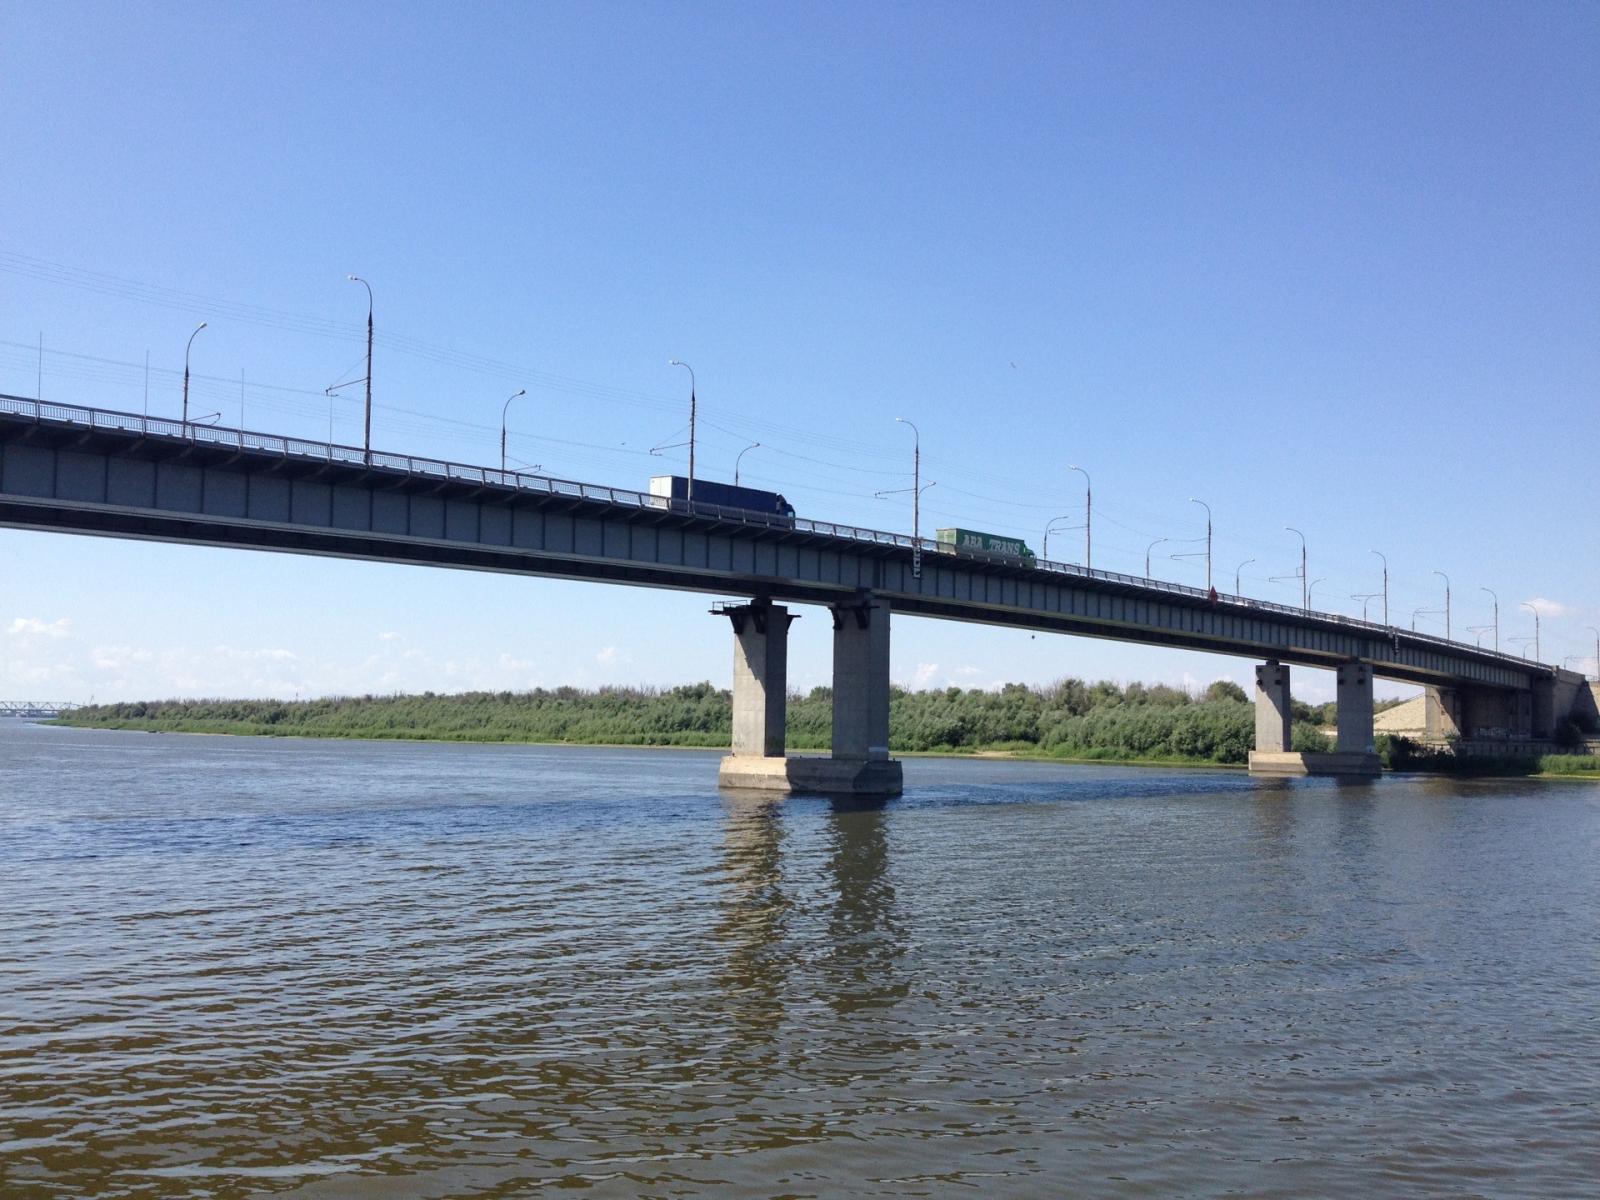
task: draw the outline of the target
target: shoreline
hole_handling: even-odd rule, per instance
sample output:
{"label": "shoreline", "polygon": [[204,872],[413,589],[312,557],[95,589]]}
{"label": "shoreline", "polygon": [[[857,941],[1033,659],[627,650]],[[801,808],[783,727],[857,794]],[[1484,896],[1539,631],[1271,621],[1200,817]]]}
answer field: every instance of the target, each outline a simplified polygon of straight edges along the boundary
{"label": "shoreline", "polygon": [[[649,751],[694,751],[727,755],[729,745],[691,745],[670,743],[615,742],[508,738],[444,738],[421,735],[365,736],[353,733],[330,731],[271,732],[252,730],[166,728],[132,723],[81,723],[49,719],[36,724],[59,728],[181,736],[261,738],[288,740],[383,742],[409,742],[442,745],[565,747]],[[1246,771],[1246,765],[1199,759],[1106,758],[1056,755],[1008,749],[980,748],[969,750],[896,751],[895,758],[917,758],[1032,762],[1087,766],[1093,765],[1232,771]],[[792,756],[825,756],[829,751],[824,747],[799,747],[790,750]]]}
{"label": "shoreline", "polygon": [[[49,727],[167,735],[214,737],[252,737],[324,741],[409,742],[442,745],[561,747],[649,751],[693,751],[726,755],[729,746],[531,739],[443,738],[404,734],[374,737],[344,732],[277,732],[164,728],[132,724],[81,724],[58,720],[35,722]],[[1102,766],[1244,772],[1246,765],[1197,759],[1170,759],[1064,756],[1013,749],[980,748],[969,750],[899,751],[895,758],[1028,762],[1074,766]],[[1534,772],[1513,774],[1383,769],[1384,776],[1495,780],[1537,780],[1600,783],[1600,772]],[[799,756],[828,754],[827,749],[814,747],[793,750]]]}

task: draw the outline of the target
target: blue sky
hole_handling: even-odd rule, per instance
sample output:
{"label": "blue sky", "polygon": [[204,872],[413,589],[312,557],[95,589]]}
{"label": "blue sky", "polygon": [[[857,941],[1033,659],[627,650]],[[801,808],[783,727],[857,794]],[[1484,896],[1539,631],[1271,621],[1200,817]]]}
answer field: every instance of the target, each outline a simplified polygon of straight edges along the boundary
{"label": "blue sky", "polygon": [[[501,405],[512,392],[510,455],[554,475],[631,486],[676,468],[688,401],[678,356],[695,366],[701,403],[700,474],[727,479],[742,446],[744,481],[784,492],[803,515],[909,530],[909,503],[872,494],[910,485],[910,416],[922,430],[926,526],[957,524],[1041,540],[1048,520],[1082,513],[1082,464],[1095,479],[1095,565],[1142,573],[1147,547],[1157,576],[1201,584],[1200,537],[1212,505],[1218,584],[1267,599],[1299,600],[1297,528],[1306,531],[1316,606],[1358,615],[1389,556],[1392,620],[1442,606],[1449,574],[1455,632],[1488,623],[1498,593],[1502,644],[1533,632],[1525,601],[1543,610],[1543,658],[1592,670],[1600,585],[1593,540],[1600,348],[1600,12],[1594,5],[737,5],[733,4],[121,6],[0,2],[0,392],[33,396],[42,334],[44,397],[135,411],[158,413],[177,413],[184,344],[195,325],[193,404],[266,431],[327,436],[325,386],[361,373],[366,295],[346,274],[371,281],[377,312],[374,445],[476,463],[497,459]],[[347,692],[729,679],[730,637],[704,596],[0,531],[0,694],[72,699]],[[909,619],[896,623],[893,673],[904,684],[979,686],[1077,676],[1193,682],[1250,675],[1246,661]],[[796,625],[791,681],[828,682],[827,622]],[[359,442],[359,388],[332,413],[335,438]],[[1051,557],[1078,560],[1081,530],[1051,534]],[[1315,699],[1332,685],[1310,672],[1298,688]]]}

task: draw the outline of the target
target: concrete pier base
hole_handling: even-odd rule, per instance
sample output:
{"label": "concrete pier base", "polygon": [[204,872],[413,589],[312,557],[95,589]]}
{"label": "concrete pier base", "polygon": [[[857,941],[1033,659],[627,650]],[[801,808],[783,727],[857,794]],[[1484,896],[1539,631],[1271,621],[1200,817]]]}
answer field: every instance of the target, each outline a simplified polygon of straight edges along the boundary
{"label": "concrete pier base", "polygon": [[884,759],[851,759],[824,757],[779,757],[729,754],[721,760],[718,777],[718,787],[792,794],[821,794],[839,796],[879,797],[899,795],[903,791],[901,762]]}
{"label": "concrete pier base", "polygon": [[1251,774],[1274,776],[1321,776],[1372,777],[1382,774],[1381,761],[1376,753],[1331,751],[1327,753],[1251,751],[1248,758],[1248,767]]}

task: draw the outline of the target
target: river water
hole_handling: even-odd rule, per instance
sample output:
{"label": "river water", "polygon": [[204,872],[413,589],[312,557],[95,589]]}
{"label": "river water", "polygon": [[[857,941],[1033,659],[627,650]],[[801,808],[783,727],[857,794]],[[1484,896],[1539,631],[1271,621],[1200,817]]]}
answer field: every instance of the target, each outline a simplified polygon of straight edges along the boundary
{"label": "river water", "polygon": [[988,761],[907,761],[905,798],[877,807],[719,795],[712,753],[218,738],[65,730],[0,722],[0,1193],[7,1197],[512,1197],[576,1189],[594,1196],[1595,1196],[1600,1185],[1600,786],[1422,780],[1258,782],[1238,773],[1092,768]]}

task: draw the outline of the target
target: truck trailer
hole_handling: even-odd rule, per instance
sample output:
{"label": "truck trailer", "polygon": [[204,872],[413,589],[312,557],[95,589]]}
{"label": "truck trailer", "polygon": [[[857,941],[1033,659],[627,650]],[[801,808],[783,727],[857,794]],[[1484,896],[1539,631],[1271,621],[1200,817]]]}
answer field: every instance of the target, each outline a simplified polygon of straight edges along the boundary
{"label": "truck trailer", "polygon": [[[755,513],[792,522],[796,511],[781,494],[697,478],[693,481],[693,503],[697,509],[704,506]],[[657,476],[649,480],[649,494],[669,502],[674,507],[686,507],[689,497],[689,479],[678,476]]]}
{"label": "truck trailer", "polygon": [[1020,539],[960,528],[941,528],[936,531],[936,540],[944,550],[947,546],[949,552],[960,551],[983,555],[1032,561],[1035,557],[1034,552]]}

